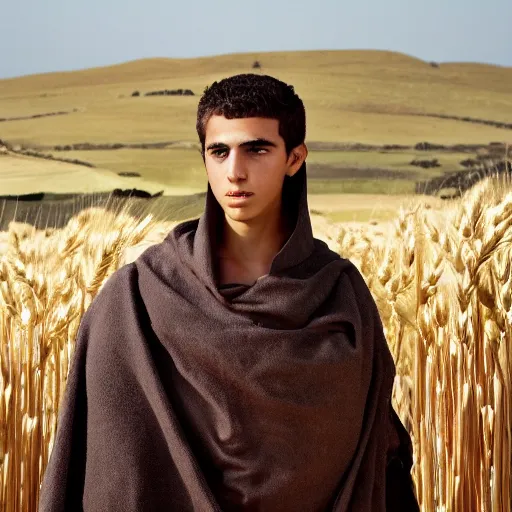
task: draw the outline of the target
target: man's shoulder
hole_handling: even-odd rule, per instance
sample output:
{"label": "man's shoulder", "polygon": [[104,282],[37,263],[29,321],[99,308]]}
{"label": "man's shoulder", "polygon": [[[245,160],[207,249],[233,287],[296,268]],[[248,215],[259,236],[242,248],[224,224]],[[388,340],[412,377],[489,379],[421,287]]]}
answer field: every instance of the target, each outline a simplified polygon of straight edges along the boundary
{"label": "man's shoulder", "polygon": [[199,219],[195,218],[189,220],[162,226],[161,228],[152,230],[144,239],[135,245],[127,247],[123,249],[120,260],[122,266],[137,261],[144,253],[152,254],[163,250],[163,244],[166,240],[168,243],[172,237],[177,238],[189,235],[197,229]]}
{"label": "man's shoulder", "polygon": [[345,258],[337,252],[337,245],[333,243],[329,243],[322,239],[314,238],[314,255],[316,259],[320,259],[324,265],[330,264],[336,261],[342,271],[344,271],[350,269],[355,266],[349,259]]}
{"label": "man's shoulder", "polygon": [[139,293],[137,269],[134,262],[121,267],[108,277],[81,317],[77,342],[87,343],[89,354],[100,354],[105,355],[117,350],[126,333],[138,332],[141,320],[144,316],[144,304]]}
{"label": "man's shoulder", "polygon": [[136,282],[137,274],[137,267],[135,262],[130,262],[121,266],[115,271],[111,275],[104,284],[103,290],[114,291],[120,291],[124,288],[133,286]]}
{"label": "man's shoulder", "polygon": [[322,260],[322,267],[330,264],[335,266],[336,270],[339,274],[339,279],[348,279],[355,288],[362,289],[367,288],[365,279],[356,265],[348,258],[337,252],[337,246],[329,244],[325,241],[321,239],[314,238],[314,253],[317,259]]}
{"label": "man's shoulder", "polygon": [[124,302],[130,299],[133,300],[134,296],[138,295],[138,287],[137,268],[134,262],[131,262],[122,266],[115,271],[106,279],[93,299],[88,309],[92,311],[97,310],[103,310],[107,307],[118,307],[122,306]]}

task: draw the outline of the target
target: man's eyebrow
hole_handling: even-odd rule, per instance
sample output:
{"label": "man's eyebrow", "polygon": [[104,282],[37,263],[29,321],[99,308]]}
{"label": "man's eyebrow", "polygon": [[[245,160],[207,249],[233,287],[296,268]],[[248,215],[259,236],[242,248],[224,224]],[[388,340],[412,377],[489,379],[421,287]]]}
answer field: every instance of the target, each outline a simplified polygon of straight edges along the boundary
{"label": "man's eyebrow", "polygon": [[224,143],[220,143],[216,142],[218,143],[212,143],[207,146],[206,150],[208,151],[214,149],[224,149],[229,147]]}
{"label": "man's eyebrow", "polygon": [[273,142],[263,138],[259,138],[253,140],[247,141],[241,144],[240,143],[240,147],[253,146],[264,146],[277,147],[277,145]]}
{"label": "man's eyebrow", "polygon": [[[262,138],[258,138],[241,143],[238,147],[257,146],[259,147],[264,146],[277,147],[277,144],[269,140]],[[208,145],[206,149],[208,150],[221,149],[225,149],[230,147],[226,143],[216,142]]]}

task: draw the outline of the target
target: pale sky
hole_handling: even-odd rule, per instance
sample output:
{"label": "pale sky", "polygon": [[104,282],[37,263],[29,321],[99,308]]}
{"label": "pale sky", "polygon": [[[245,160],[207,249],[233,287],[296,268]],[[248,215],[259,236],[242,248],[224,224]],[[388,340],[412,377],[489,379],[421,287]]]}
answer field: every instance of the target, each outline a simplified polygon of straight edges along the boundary
{"label": "pale sky", "polygon": [[190,57],[245,52],[330,49],[371,49],[399,51],[428,61],[449,62],[458,61],[481,62],[512,66],[512,0],[307,0],[262,0],[255,2],[240,0],[81,0],[0,0],[0,78],[44,72],[79,69],[113,64],[146,57]]}

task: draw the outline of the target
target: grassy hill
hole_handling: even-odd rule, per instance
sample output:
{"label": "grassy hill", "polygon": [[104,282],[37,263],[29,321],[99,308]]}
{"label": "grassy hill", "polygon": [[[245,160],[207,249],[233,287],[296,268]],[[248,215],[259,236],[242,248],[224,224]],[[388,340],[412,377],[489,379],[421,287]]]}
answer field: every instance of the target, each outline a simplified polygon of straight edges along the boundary
{"label": "grassy hill", "polygon": [[[12,144],[36,148],[56,156],[84,160],[115,174],[122,171],[136,171],[142,176],[137,183],[196,191],[204,190],[206,182],[203,165],[196,146],[195,120],[197,103],[205,86],[228,75],[245,72],[267,73],[292,84],[305,103],[307,115],[307,142],[310,146],[311,193],[333,193],[354,192],[407,194],[414,191],[414,181],[462,168],[459,163],[464,158],[477,156],[456,151],[428,152],[415,150],[414,145],[424,141],[445,145],[512,142],[512,129],[477,123],[473,120],[512,124],[512,68],[478,64],[442,64],[438,67],[403,54],[381,51],[310,51],[237,54],[195,59],[145,59],[107,67],[62,73],[52,73],[0,80],[0,138]],[[167,142],[166,148],[62,151],[63,146],[86,142],[93,144],[127,144]],[[194,96],[143,96],[147,91],[179,89],[192,89]],[[410,148],[390,151],[380,148],[363,152],[352,150],[350,145],[357,143],[379,146],[400,144]],[[416,158],[438,158],[440,166],[432,169],[420,169],[410,164]],[[37,190],[53,191],[50,177],[41,167],[41,178]],[[71,184],[79,192],[87,183],[87,173],[81,172]],[[5,157],[0,156],[0,175],[8,173]],[[442,118],[438,116],[465,117],[474,121]],[[252,70],[254,60],[261,62],[261,70]],[[35,183],[27,181],[27,192],[34,191]],[[141,97],[131,97],[133,91],[140,91]]]}

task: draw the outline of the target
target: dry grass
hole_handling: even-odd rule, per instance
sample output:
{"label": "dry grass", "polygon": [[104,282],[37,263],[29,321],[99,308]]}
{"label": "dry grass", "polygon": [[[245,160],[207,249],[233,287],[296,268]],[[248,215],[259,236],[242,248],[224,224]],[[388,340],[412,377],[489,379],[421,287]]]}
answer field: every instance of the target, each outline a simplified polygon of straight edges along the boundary
{"label": "dry grass", "polygon": [[[195,120],[198,100],[205,87],[214,81],[232,74],[251,71],[254,60],[262,62],[262,71],[292,84],[304,101],[307,113],[307,143],[321,142],[413,145],[425,141],[440,144],[510,142],[511,131],[480,124],[420,116],[416,114],[439,114],[512,123],[512,68],[484,65],[444,64],[435,69],[426,62],[398,53],[374,51],[310,51],[237,54],[195,59],[149,59],[113,66],[66,73],[55,73],[0,80],[0,100],[3,117],[17,117],[64,111],[70,114],[1,123],[1,138],[13,143],[34,147],[85,143],[131,143],[172,141],[181,145],[181,149],[157,150],[142,149],[54,152],[58,156],[90,161],[102,169],[139,172],[143,178],[131,180],[127,185],[150,190],[172,189],[203,190],[205,186],[204,169],[197,151],[184,148],[197,143]],[[391,183],[369,178],[362,168],[356,179],[319,180],[312,182],[310,191],[317,193],[341,193],[356,192],[401,194],[413,192],[415,179],[460,168],[459,162],[468,155],[418,153],[422,157],[438,157],[443,167],[421,172],[409,164],[417,152],[410,151],[387,154],[380,152],[356,153],[324,151],[312,151],[309,161],[341,167],[351,166],[387,168],[405,173],[404,178]],[[24,160],[28,176],[20,179],[24,171],[8,174],[9,181],[2,179],[6,193],[69,190],[82,193],[98,175],[91,170],[70,171],[74,179],[53,181],[55,170],[47,164],[35,170],[36,163]],[[131,97],[132,91],[191,88],[196,96]],[[39,180],[30,179],[34,172],[38,172]]]}
{"label": "dry grass", "polygon": [[[506,512],[510,506],[512,368],[510,354],[512,331],[512,187],[489,180],[481,183],[460,202],[440,211],[422,203],[401,212],[392,229],[379,231],[379,226],[336,226],[314,215],[314,232],[359,266],[377,302],[397,368],[393,402],[413,439],[414,451],[413,475],[423,512],[460,511]],[[11,225],[0,262],[0,509],[9,512],[36,511],[39,487],[53,444],[58,412],[80,318],[109,276],[121,265],[134,259],[146,246],[159,242],[174,225],[157,223],[148,217],[138,221],[121,212],[116,215],[95,208],[78,213],[63,230],[33,231],[28,225]]]}
{"label": "dry grass", "polygon": [[[199,96],[207,84],[231,74],[250,71],[254,59],[262,63],[262,71],[293,84],[304,101],[308,115],[308,141],[318,141],[414,144],[425,140],[446,144],[509,140],[510,131],[487,126],[411,115],[418,113],[432,113],[464,116],[512,123],[512,68],[484,65],[446,64],[435,70],[426,62],[399,53],[372,51],[312,51],[308,52],[282,52],[238,54],[196,59],[147,59],[114,66],[67,73],[55,73],[0,80],[0,98],[3,116],[12,117],[49,112],[79,110],[68,115],[2,123],[2,138],[34,144],[61,144],[81,142],[196,141],[195,116]],[[197,95],[190,97],[129,97],[134,90],[143,92],[165,88],[191,88]]]}
{"label": "dry grass", "polygon": [[92,168],[74,164],[47,160],[16,154],[0,154],[0,180],[2,187],[1,191],[2,195],[16,195],[43,192],[58,193],[75,193],[80,194],[111,191],[116,188],[127,189],[137,188],[153,194],[163,190],[165,195],[183,195],[197,193],[206,188],[197,184],[190,187],[182,180],[176,187],[171,180],[154,181],[150,175],[139,178],[123,177],[118,175],[115,166],[111,168],[100,167]]}

